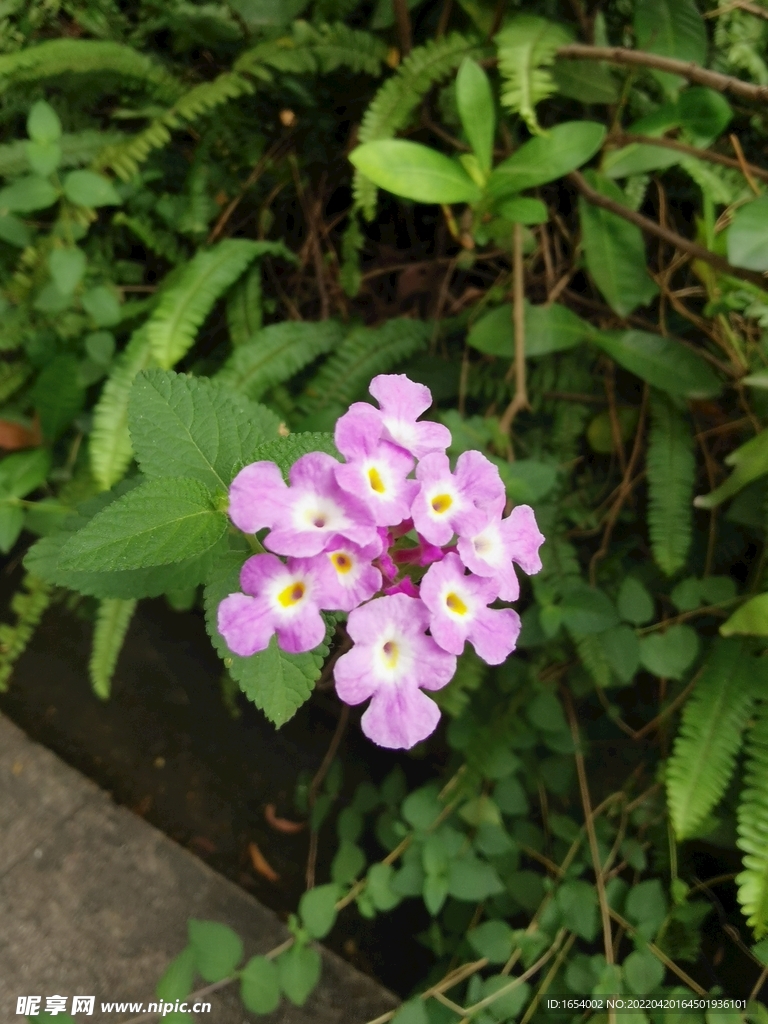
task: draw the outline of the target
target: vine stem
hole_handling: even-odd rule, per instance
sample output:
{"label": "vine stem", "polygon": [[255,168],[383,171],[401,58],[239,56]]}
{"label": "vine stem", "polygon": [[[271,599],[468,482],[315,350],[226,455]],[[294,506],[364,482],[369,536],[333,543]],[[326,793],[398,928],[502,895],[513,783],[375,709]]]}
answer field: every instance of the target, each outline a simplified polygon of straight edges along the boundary
{"label": "vine stem", "polygon": [[525,308],[523,250],[523,241],[522,224],[516,223],[513,229],[513,297],[512,312],[515,342],[514,362],[510,366],[505,378],[508,382],[514,375],[515,383],[515,391],[514,396],[504,413],[499,423],[499,429],[502,434],[508,434],[514,419],[518,412],[530,408],[527,392],[526,381],[525,346]]}

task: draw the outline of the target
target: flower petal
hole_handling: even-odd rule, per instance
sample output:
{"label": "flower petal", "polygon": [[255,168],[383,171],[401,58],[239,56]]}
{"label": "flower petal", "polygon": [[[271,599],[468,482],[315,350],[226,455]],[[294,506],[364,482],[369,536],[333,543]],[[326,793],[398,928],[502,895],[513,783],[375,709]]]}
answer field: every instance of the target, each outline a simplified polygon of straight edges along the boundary
{"label": "flower petal", "polygon": [[247,533],[254,533],[265,527],[270,527],[284,516],[289,500],[289,490],[276,463],[267,461],[260,461],[244,467],[233,479],[229,492],[229,516],[237,527]]}
{"label": "flower petal", "polygon": [[476,617],[470,627],[468,637],[480,657],[489,664],[494,665],[501,664],[515,648],[521,625],[520,616],[512,609],[484,609]]}
{"label": "flower petal", "polygon": [[232,652],[245,657],[266,649],[274,632],[273,626],[267,609],[262,601],[239,593],[228,595],[219,605],[217,617],[218,629]]}
{"label": "flower petal", "polygon": [[417,688],[404,686],[391,689],[381,689],[375,694],[361,720],[362,731],[367,737],[380,746],[390,749],[409,749],[432,734],[440,721],[440,711],[437,705]]}
{"label": "flower petal", "polygon": [[341,656],[337,661],[334,667],[334,677],[337,694],[342,701],[350,705],[356,705],[371,697],[376,691],[378,685],[371,671],[371,664],[370,653],[363,647],[353,647],[350,651]]}

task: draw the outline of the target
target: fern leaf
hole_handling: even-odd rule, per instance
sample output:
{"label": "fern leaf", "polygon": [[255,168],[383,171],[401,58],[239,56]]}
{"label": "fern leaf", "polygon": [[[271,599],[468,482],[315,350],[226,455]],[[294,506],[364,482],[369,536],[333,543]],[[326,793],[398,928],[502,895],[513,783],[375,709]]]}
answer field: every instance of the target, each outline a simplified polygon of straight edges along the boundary
{"label": "fern leaf", "polygon": [[166,290],[146,327],[154,358],[159,366],[168,370],[183,357],[192,345],[197,332],[216,302],[237,280],[261,250],[260,244],[243,239],[226,239],[209,250],[199,251],[180,274],[171,287]]}
{"label": "fern leaf", "polygon": [[651,403],[652,422],[646,463],[649,492],[648,520],[651,545],[655,561],[665,574],[672,575],[685,564],[692,537],[692,507],[695,471],[695,463],[691,430],[685,416],[679,412],[667,397],[658,392],[652,392]]}
{"label": "fern leaf", "polygon": [[550,70],[554,63],[557,49],[571,41],[570,32],[563,26],[532,15],[518,15],[496,37],[499,71],[506,84],[500,96],[501,103],[520,115],[532,133],[541,135],[542,131],[538,123],[535,109],[537,104],[557,92],[557,85]]}
{"label": "fern leaf", "polygon": [[172,264],[177,264],[183,259],[184,255],[175,235],[171,232],[156,228],[147,217],[126,215],[123,211],[118,211],[112,218],[113,225],[123,226],[139,239],[147,249],[162,257]]}
{"label": "fern leaf", "polygon": [[351,402],[363,395],[373,377],[389,370],[416,353],[425,350],[431,333],[431,326],[425,322],[397,317],[376,329],[362,328],[354,329],[323,366],[307,387],[298,404],[301,413],[315,418],[322,414],[324,420],[304,426],[304,429],[321,429],[329,427]]}
{"label": "fern leaf", "polygon": [[89,441],[89,450],[92,476],[102,490],[108,490],[122,478],[132,459],[132,449],[128,427],[128,406],[130,390],[134,379],[139,372],[155,364],[150,341],[145,325],[134,332],[128,344],[118,359],[103,389],[94,411],[93,429]]}
{"label": "fern leaf", "polygon": [[51,600],[51,589],[48,584],[29,574],[25,574],[22,583],[22,588],[15,593],[10,603],[11,611],[17,616],[14,626],[4,623],[0,624],[0,692],[6,691],[14,666],[26,649],[41,619]]}
{"label": "fern leaf", "polygon": [[751,658],[740,640],[718,640],[704,667],[700,678],[684,709],[679,730],[667,768],[666,777],[669,811],[676,836],[680,840],[691,837],[703,823],[724,794],[732,775],[741,741],[741,734],[752,708],[753,699]]}
{"label": "fern leaf", "polygon": [[604,689],[610,688],[612,679],[611,666],[604,646],[599,635],[592,635],[582,636],[577,642],[577,647],[580,659],[583,665],[596,685]]}
{"label": "fern leaf", "polygon": [[238,347],[222,369],[217,375],[216,379],[255,400],[259,399],[271,388],[285,381],[322,354],[326,353],[342,342],[344,331],[342,325],[333,320],[317,322],[297,322],[291,321],[270,325],[261,331],[248,343]]}
{"label": "fern leaf", "polygon": [[[430,88],[456,70],[465,56],[477,56],[482,52],[476,41],[458,33],[454,33],[440,40],[430,41],[424,46],[414,49],[402,63],[395,74],[379,89],[363,117],[358,137],[361,143],[394,137],[397,131],[407,126],[414,111]],[[377,191],[376,186],[357,171],[354,178],[355,205],[361,209],[368,220],[374,219]]]}
{"label": "fern leaf", "polygon": [[739,886],[738,899],[749,925],[753,929],[758,940],[768,932],[768,702],[762,702],[755,722],[748,734],[746,745],[745,785],[737,813],[737,845],[745,854],[743,861],[744,869],[735,880]]}
{"label": "fern leaf", "polygon": [[250,341],[262,327],[262,302],[261,269],[258,264],[253,266],[238,284],[230,292],[226,307],[226,314],[230,337],[233,347],[237,347]]}
{"label": "fern leaf", "polygon": [[167,102],[173,102],[183,91],[183,86],[157,61],[126,45],[117,42],[62,38],[49,40],[15,53],[0,56],[0,91],[20,82],[33,82],[63,74],[105,74],[130,79],[145,86],[150,93]]}
{"label": "fern leaf", "polygon": [[93,691],[102,700],[110,698],[111,682],[129,625],[137,604],[137,600],[105,599],[100,602],[95,627],[89,670]]}
{"label": "fern leaf", "polygon": [[387,46],[370,32],[350,28],[342,22],[332,24],[323,24],[316,28],[305,21],[294,22],[294,38],[299,42],[310,46],[320,71],[327,74],[341,67],[345,67],[356,73],[367,73],[374,76],[379,75],[387,54]]}

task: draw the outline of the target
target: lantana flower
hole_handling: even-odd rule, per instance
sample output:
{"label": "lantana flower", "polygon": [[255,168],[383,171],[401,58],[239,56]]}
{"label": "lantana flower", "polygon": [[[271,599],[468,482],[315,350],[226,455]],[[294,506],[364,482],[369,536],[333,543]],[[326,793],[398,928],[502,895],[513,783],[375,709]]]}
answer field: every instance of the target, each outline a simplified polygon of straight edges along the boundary
{"label": "lantana flower", "polygon": [[288,653],[299,653],[311,650],[323,641],[326,627],[320,611],[321,605],[327,603],[316,568],[312,565],[289,559],[286,565],[274,554],[256,554],[246,561],[241,569],[240,582],[243,592],[229,595],[220,604],[218,610],[218,629],[234,654],[249,656],[267,648],[273,634],[277,633],[278,644]]}
{"label": "lantana flower", "polygon": [[456,553],[448,553],[442,561],[431,565],[421,584],[420,598],[429,611],[430,632],[439,646],[450,653],[458,655],[463,652],[466,640],[471,643],[480,657],[490,665],[501,664],[514,649],[521,626],[519,617],[513,609],[493,609],[486,607],[498,597],[494,580],[466,574],[464,566]]}
{"label": "lantana flower", "polygon": [[369,387],[369,392],[379,403],[383,437],[392,441],[419,459],[431,452],[444,451],[452,441],[450,431],[444,425],[428,421],[416,421],[432,405],[432,394],[426,386],[412,381],[404,374],[388,374],[374,377]]}
{"label": "lantana flower", "polygon": [[270,531],[266,546],[278,555],[311,556],[320,553],[336,534],[363,546],[376,540],[376,529],[364,505],[339,487],[334,473],[339,464],[331,455],[320,452],[311,452],[299,458],[289,471],[290,486],[286,485],[277,464],[267,461],[257,462],[247,466],[237,474],[230,488],[229,514],[236,526],[247,533],[253,533],[268,526]]}
{"label": "lantana flower", "polygon": [[527,505],[516,506],[507,518],[502,518],[504,503],[503,499],[488,511],[484,524],[476,533],[460,537],[457,544],[458,552],[465,566],[478,576],[495,579],[497,589],[497,596],[505,601],[515,601],[519,596],[519,583],[513,565],[515,561],[529,575],[537,573],[543,568],[538,551],[545,538],[538,528],[533,510]]}
{"label": "lantana flower", "polygon": [[497,467],[478,451],[465,451],[457,459],[455,474],[451,472],[448,456],[443,453],[433,453],[422,458],[415,471],[421,487],[412,505],[411,511],[414,524],[419,534],[434,545],[446,545],[455,534],[466,535],[479,531],[486,518],[486,511],[504,496],[504,488]]}
{"label": "lantana flower", "polygon": [[328,608],[343,611],[350,611],[371,598],[382,588],[382,572],[372,564],[372,559],[381,554],[382,545],[379,539],[362,548],[339,536],[330,540],[325,550],[311,559],[294,559],[295,564],[315,573]]}
{"label": "lantana flower", "polygon": [[365,735],[379,745],[390,749],[409,748],[432,734],[440,718],[439,707],[421,691],[440,689],[450,681],[456,669],[456,658],[439,647],[433,638],[426,635],[430,616],[422,601],[400,593],[375,599],[350,613],[346,630],[354,643],[352,650],[340,657],[334,669],[337,694],[345,703],[356,705],[371,697],[371,703],[362,716],[361,725]]}

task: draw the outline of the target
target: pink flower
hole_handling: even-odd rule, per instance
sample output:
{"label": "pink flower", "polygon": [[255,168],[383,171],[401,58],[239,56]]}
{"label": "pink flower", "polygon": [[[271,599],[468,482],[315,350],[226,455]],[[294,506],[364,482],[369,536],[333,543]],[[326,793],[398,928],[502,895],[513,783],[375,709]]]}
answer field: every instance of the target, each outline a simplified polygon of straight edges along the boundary
{"label": "pink flower", "polygon": [[431,391],[426,386],[412,381],[404,374],[377,375],[370,383],[369,392],[378,401],[383,429],[382,436],[403,448],[419,459],[430,452],[444,451],[451,441],[450,431],[443,425],[427,421],[417,422],[419,416],[432,405]]}
{"label": "pink flower", "polygon": [[458,554],[448,553],[442,561],[431,566],[421,583],[420,595],[430,614],[429,621],[431,634],[441,648],[455,655],[461,654],[467,640],[473,645],[478,655],[490,665],[501,664],[514,649],[521,626],[519,617],[513,609],[491,609],[486,606],[496,599],[496,588],[493,580],[467,575]]}
{"label": "pink flower", "polygon": [[416,476],[422,486],[412,505],[412,516],[416,529],[426,540],[435,545],[447,544],[456,532],[463,536],[479,531],[486,518],[485,510],[504,497],[504,487],[497,468],[477,450],[462,452],[457,461],[455,474],[451,473],[448,457],[443,453],[434,453],[423,457],[416,468]]}
{"label": "pink flower", "polygon": [[414,459],[399,447],[381,438],[382,425],[380,413],[367,403],[356,403],[336,422],[335,439],[337,447],[347,460],[346,464],[338,464],[335,471],[338,483],[347,492],[357,497],[366,505],[374,522],[379,526],[396,526],[409,516],[410,506],[418,487],[415,481],[406,479],[414,464]]}
{"label": "pink flower", "polygon": [[272,554],[258,554],[249,558],[242,567],[240,581],[243,592],[231,594],[220,603],[218,610],[218,629],[234,653],[245,657],[267,649],[272,636],[276,631],[280,647],[291,654],[313,650],[325,637],[325,623],[320,613],[320,606],[326,603],[316,571],[312,566],[300,565],[289,559],[287,565]]}
{"label": "pink flower", "polygon": [[420,600],[400,593],[375,599],[351,612],[346,628],[355,646],[337,661],[334,672],[337,693],[343,702],[356,705],[371,697],[371,703],[363,715],[361,724],[364,734],[378,745],[393,749],[409,748],[429,736],[436,727],[441,715],[437,705],[423,693],[423,689],[436,690],[447,684],[455,672],[456,658],[442,650],[431,637],[426,636],[429,620],[427,609]]}
{"label": "pink flower", "polygon": [[512,562],[517,562],[527,574],[531,575],[541,571],[542,565],[538,550],[545,539],[538,528],[533,510],[527,505],[517,505],[506,519],[501,518],[504,505],[503,500],[488,512],[486,522],[478,532],[461,537],[458,542],[458,551],[464,564],[476,575],[494,579],[498,596],[505,601],[515,601],[519,595],[519,585]]}
{"label": "pink flower", "polygon": [[318,583],[324,597],[324,607],[329,610],[350,611],[373,596],[382,586],[382,574],[370,561],[382,552],[382,544],[378,537],[372,544],[362,548],[340,537],[333,537],[324,551],[310,559],[295,559],[294,564],[316,573]]}
{"label": "pink flower", "polygon": [[229,514],[235,525],[246,533],[254,533],[267,526],[272,530],[264,543],[273,551],[283,555],[310,556],[320,553],[334,536],[338,535],[362,547],[376,540],[375,527],[365,506],[340,488],[334,476],[339,463],[329,455],[321,452],[312,452],[299,458],[289,470],[290,487],[286,485],[279,469],[273,462],[261,461],[247,466],[237,474],[230,488]]}

